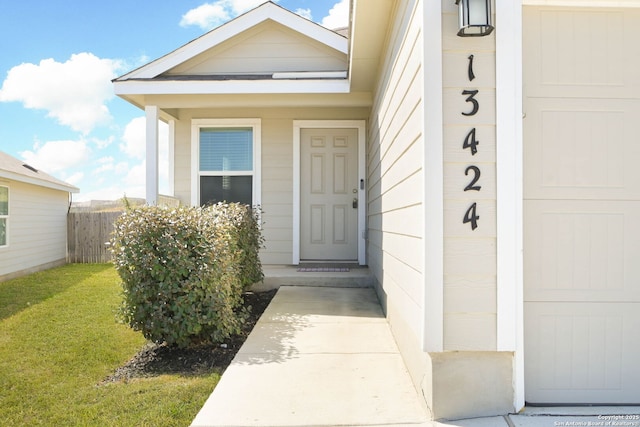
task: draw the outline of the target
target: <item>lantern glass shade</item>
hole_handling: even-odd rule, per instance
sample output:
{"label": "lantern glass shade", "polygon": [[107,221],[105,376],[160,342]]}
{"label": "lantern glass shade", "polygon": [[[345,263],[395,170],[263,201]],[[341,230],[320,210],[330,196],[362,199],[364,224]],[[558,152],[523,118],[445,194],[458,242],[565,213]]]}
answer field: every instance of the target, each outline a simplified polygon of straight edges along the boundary
{"label": "lantern glass shade", "polygon": [[491,8],[491,0],[455,0],[459,8],[458,12],[459,16],[459,30],[457,35],[463,37],[477,37],[489,35],[493,30]]}

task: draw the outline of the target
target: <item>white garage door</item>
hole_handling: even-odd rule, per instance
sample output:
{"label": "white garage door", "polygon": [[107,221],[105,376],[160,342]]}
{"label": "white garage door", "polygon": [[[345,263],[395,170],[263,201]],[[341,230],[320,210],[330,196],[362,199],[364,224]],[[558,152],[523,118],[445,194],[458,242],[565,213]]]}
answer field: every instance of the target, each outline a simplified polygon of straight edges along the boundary
{"label": "white garage door", "polygon": [[527,402],[566,404],[640,403],[640,9],[589,9],[524,7],[524,74],[525,114],[524,126],[525,200],[525,382]]}

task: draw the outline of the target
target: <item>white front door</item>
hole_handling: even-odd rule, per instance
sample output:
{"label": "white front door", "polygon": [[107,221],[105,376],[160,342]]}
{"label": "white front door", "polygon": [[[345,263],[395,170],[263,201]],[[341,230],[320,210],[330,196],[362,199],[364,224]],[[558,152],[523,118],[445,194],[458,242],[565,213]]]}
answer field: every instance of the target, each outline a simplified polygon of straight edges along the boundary
{"label": "white front door", "polygon": [[358,256],[358,188],[358,130],[350,128],[342,129],[302,129],[300,139],[300,260],[325,260],[358,261]]}
{"label": "white front door", "polygon": [[525,400],[530,403],[573,404],[640,403],[640,139],[638,129],[640,122],[640,10],[525,7],[524,12],[524,78],[526,118],[524,122],[524,248]]}

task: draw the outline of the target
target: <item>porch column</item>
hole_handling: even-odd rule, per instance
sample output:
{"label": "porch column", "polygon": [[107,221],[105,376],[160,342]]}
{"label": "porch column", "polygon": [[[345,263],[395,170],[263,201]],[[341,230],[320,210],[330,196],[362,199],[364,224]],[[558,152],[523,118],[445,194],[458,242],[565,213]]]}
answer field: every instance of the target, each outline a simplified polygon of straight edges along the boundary
{"label": "porch column", "polygon": [[168,168],[169,166],[168,175],[168,185],[169,189],[168,196],[175,196],[175,158],[175,120],[169,120],[168,125]]}
{"label": "porch column", "polygon": [[149,205],[157,205],[158,198],[159,178],[159,157],[158,153],[159,149],[159,133],[158,129],[159,109],[157,106],[145,106],[146,122],[146,203]]}

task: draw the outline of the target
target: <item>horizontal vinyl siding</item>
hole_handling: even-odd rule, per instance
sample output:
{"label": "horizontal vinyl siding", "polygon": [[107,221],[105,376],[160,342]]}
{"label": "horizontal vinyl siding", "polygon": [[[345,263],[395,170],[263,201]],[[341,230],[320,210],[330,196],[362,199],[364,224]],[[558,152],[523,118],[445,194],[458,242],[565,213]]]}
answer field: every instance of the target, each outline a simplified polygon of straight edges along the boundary
{"label": "horizontal vinyl siding", "polygon": [[262,157],[261,161],[262,175],[262,208],[263,234],[265,238],[265,247],[261,252],[261,260],[263,264],[291,264],[293,255],[293,127],[293,120],[365,120],[369,110],[365,108],[248,108],[246,109],[205,109],[181,110],[181,119],[176,125],[175,159],[176,159],[175,174],[176,195],[184,203],[188,205],[191,199],[190,186],[190,169],[191,119],[196,118],[257,118],[261,119],[262,137]]}
{"label": "horizontal vinyl siding", "polygon": [[191,152],[190,147],[191,141],[190,137],[191,127],[191,122],[189,118],[188,120],[176,120],[175,125],[174,156],[174,196],[180,200],[183,205],[191,205],[191,175],[190,171],[191,165]]}
{"label": "horizontal vinyl siding", "polygon": [[347,59],[346,55],[308,37],[303,36],[281,25],[271,21],[267,21],[234,37],[170,70],[167,74],[174,75],[190,75],[260,73],[308,71],[347,71]]}
{"label": "horizontal vinyl siding", "polygon": [[[497,344],[496,323],[497,319],[496,292],[496,182],[495,151],[496,145],[495,36],[463,38],[457,36],[457,12],[455,4],[446,2],[443,6],[443,126],[444,232],[444,330],[443,343],[445,351],[495,351]],[[462,149],[463,140],[472,128],[476,128],[476,135],[479,142],[476,155],[472,155],[469,149]],[[472,116],[466,116],[461,113],[470,111],[471,104],[465,101],[464,90],[479,90],[475,97],[479,104],[478,113]],[[478,227],[474,230],[462,221],[467,210],[475,201],[477,205]],[[474,171],[465,172],[469,165],[477,166],[481,174],[475,185],[481,186],[481,191],[463,191],[474,176]],[[473,63],[474,79],[470,81],[468,75],[469,57],[473,53]]]}
{"label": "horizontal vinyl siding", "polygon": [[9,199],[10,213],[8,229],[9,237],[9,245],[0,249],[0,277],[15,272],[66,259],[67,224],[66,219],[69,200],[68,192],[48,189],[33,185],[10,181],[10,194]]}
{"label": "horizontal vinyl siding", "polygon": [[388,38],[387,53],[385,57],[371,115],[367,157],[368,179],[368,260],[370,268],[385,293],[389,311],[401,316],[397,325],[407,325],[418,344],[421,331],[423,285],[422,280],[423,258],[423,186],[422,85],[419,77],[422,73],[422,53],[420,3],[414,0],[405,0],[398,3]]}
{"label": "horizontal vinyl siding", "polygon": [[290,118],[274,118],[262,120],[263,135],[262,162],[262,205],[264,226],[265,248],[261,256],[261,261],[266,264],[290,264],[292,259],[293,219],[293,152],[292,143],[293,133],[292,128],[293,124]]}

